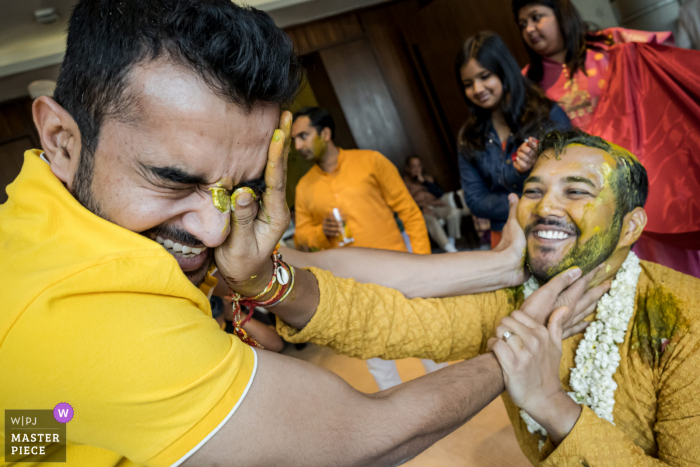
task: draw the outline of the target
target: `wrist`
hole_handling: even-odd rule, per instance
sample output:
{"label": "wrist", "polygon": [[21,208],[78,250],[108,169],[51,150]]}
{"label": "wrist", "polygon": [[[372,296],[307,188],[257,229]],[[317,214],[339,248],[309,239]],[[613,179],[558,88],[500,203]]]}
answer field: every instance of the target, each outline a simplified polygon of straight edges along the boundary
{"label": "wrist", "polygon": [[571,431],[579,419],[582,409],[565,391],[560,390],[551,396],[543,399],[530,407],[524,409],[528,414],[544,428],[555,446],[561,443]]}
{"label": "wrist", "polygon": [[502,250],[494,252],[499,269],[498,280],[500,281],[499,285],[501,288],[514,287],[523,283],[523,278],[524,256],[523,252],[516,252],[514,246],[510,245],[508,247]]}
{"label": "wrist", "polygon": [[[260,270],[253,274],[248,279],[238,280],[232,283],[227,277],[227,282],[231,290],[244,297],[252,297],[257,295],[264,291],[269,283],[273,273],[274,267],[272,259],[270,257],[264,264]],[[266,299],[274,293],[274,288],[259,298],[261,300]]]}

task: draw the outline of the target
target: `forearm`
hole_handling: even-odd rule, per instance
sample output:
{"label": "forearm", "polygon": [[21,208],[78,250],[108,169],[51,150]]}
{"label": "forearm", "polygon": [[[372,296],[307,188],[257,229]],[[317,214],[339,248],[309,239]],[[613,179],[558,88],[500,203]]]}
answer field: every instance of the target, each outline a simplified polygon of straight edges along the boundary
{"label": "forearm", "polygon": [[282,250],[285,261],[297,267],[315,267],[329,271],[338,277],[352,279],[362,283],[372,283],[398,290],[408,298],[423,297],[440,297],[464,295],[491,291],[516,285],[518,281],[517,275],[521,267],[520,260],[509,252],[496,252],[488,251],[464,252],[447,255],[412,255],[407,253],[363,248],[337,249],[312,253],[306,253],[284,248]]}
{"label": "forearm", "polygon": [[[295,273],[294,286],[288,298],[271,309],[276,316],[295,327],[301,329],[309,322],[314,315],[319,305],[320,297],[319,284],[315,277],[311,272],[299,268],[295,268]],[[285,251],[295,251],[284,248]]]}
{"label": "forearm", "polygon": [[[258,369],[248,395],[232,418],[188,460],[189,465],[203,466],[229,464],[234,458],[237,465],[263,466],[276,465],[313,467],[320,466],[395,466],[413,458],[438,440],[465,423],[502,392],[504,387],[500,369],[494,357],[489,355],[456,364],[384,392],[370,395],[356,391],[336,375],[315,365],[287,357],[262,351],[258,354]],[[256,443],[231,443],[244,432]]]}
{"label": "forearm", "polygon": [[382,404],[372,418],[386,427],[376,427],[385,434],[387,440],[400,439],[404,440],[400,445],[393,447],[386,445],[381,448],[384,452],[365,465],[398,465],[416,456],[436,442],[467,422],[504,391],[502,371],[493,354],[489,353],[470,360],[451,365],[439,371],[371,396]]}

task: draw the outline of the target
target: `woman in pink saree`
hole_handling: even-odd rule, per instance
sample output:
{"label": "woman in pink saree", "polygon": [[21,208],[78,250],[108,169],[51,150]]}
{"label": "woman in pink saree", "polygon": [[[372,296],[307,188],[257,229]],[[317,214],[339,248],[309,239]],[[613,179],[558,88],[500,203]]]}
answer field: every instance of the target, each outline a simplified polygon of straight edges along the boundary
{"label": "woman in pink saree", "polygon": [[575,126],[626,148],[639,157],[649,173],[650,190],[646,208],[649,219],[645,232],[634,249],[641,258],[659,263],[700,278],[700,52],[671,47],[673,40],[671,32],[648,32],[613,28],[591,32],[569,0],[513,0],[513,10],[531,61],[522,72],[543,88],[547,97],[559,103]]}

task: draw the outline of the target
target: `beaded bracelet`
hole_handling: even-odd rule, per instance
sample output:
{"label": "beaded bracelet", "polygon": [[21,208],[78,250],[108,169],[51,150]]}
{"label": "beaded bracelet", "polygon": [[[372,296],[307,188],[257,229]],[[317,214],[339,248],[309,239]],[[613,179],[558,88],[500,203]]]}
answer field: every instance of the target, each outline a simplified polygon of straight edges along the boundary
{"label": "beaded bracelet", "polygon": [[[243,342],[253,347],[257,347],[262,348],[262,346],[246,333],[242,326],[246,324],[252,317],[255,307],[260,306],[269,308],[276,305],[288,297],[294,284],[294,268],[283,261],[279,253],[276,248],[272,256],[274,267],[272,277],[264,291],[254,297],[243,297],[236,292],[230,290],[231,294],[226,297],[233,303],[234,325],[234,332]],[[275,283],[279,283],[279,287],[270,299],[261,302],[257,300],[269,292],[273,288]],[[241,319],[241,304],[249,308],[249,314],[243,319]]]}

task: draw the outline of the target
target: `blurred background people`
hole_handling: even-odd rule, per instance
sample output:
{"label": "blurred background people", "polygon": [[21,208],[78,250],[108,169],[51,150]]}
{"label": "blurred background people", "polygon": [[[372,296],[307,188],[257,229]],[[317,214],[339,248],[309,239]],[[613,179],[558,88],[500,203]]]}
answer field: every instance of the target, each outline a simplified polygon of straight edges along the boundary
{"label": "blurred background people", "polygon": [[673,47],[672,32],[652,32],[613,28],[598,31],[584,21],[570,0],[513,0],[512,5],[531,63],[523,69],[524,73],[543,88],[547,96],[561,105],[575,126],[623,147],[639,157],[649,174],[649,198],[646,206],[648,225],[633,249],[641,259],[652,261],[700,278],[700,205],[696,201],[700,196],[700,165],[697,161],[700,129],[700,52]]}
{"label": "blurred background people", "polygon": [[570,121],[560,107],[544,96],[542,92],[521,74],[519,66],[499,36],[490,32],[481,32],[466,40],[456,57],[455,68],[458,82],[463,91],[469,111],[469,117],[462,127],[458,135],[459,164],[461,181],[467,205],[475,217],[487,219],[491,222],[491,243],[494,248],[498,243],[509,212],[508,193],[521,195],[523,184],[535,159],[536,140],[531,139],[552,128],[565,129],[570,126]]}
{"label": "blurred background people", "polygon": [[[430,254],[430,247],[426,227],[421,213],[402,180],[396,167],[379,152],[367,150],[344,150],[336,146],[333,141],[335,125],[331,116],[324,108],[303,108],[294,114],[292,133],[295,147],[306,159],[314,162],[314,166],[301,179],[296,188],[295,218],[296,222],[295,245],[307,245],[312,251],[339,247],[344,229],[354,240],[350,246],[355,246],[402,251],[408,250],[394,216],[396,212],[405,227],[414,253]],[[340,211],[345,226],[336,220],[333,214],[334,207]]]}
{"label": "blurred background people", "polygon": [[[293,115],[292,136],[295,148],[308,160],[314,161],[314,165],[307,174],[302,177],[296,188],[295,218],[296,222],[295,245],[306,246],[312,251],[339,247],[344,233],[355,240],[348,246],[353,246],[403,251],[408,249],[394,216],[398,215],[405,227],[413,252],[421,254],[430,254],[430,246],[426,226],[420,210],[405,185],[396,167],[379,152],[367,150],[342,150],[333,143],[335,124],[327,110],[317,107],[306,107]],[[366,363],[381,391],[402,383],[395,362],[374,358]],[[431,361],[422,361],[427,372],[444,367]],[[339,210],[345,225],[337,220],[333,214],[334,207]]]}
{"label": "blurred background people", "polygon": [[[425,173],[420,156],[413,155],[406,159],[405,173],[403,178],[409,191],[421,210],[430,236],[438,245],[442,249],[447,252],[457,252],[455,245],[456,240],[462,237],[460,232],[462,213],[454,204],[454,193],[445,193],[431,175]],[[447,232],[440,222],[441,219],[446,224]]]}

